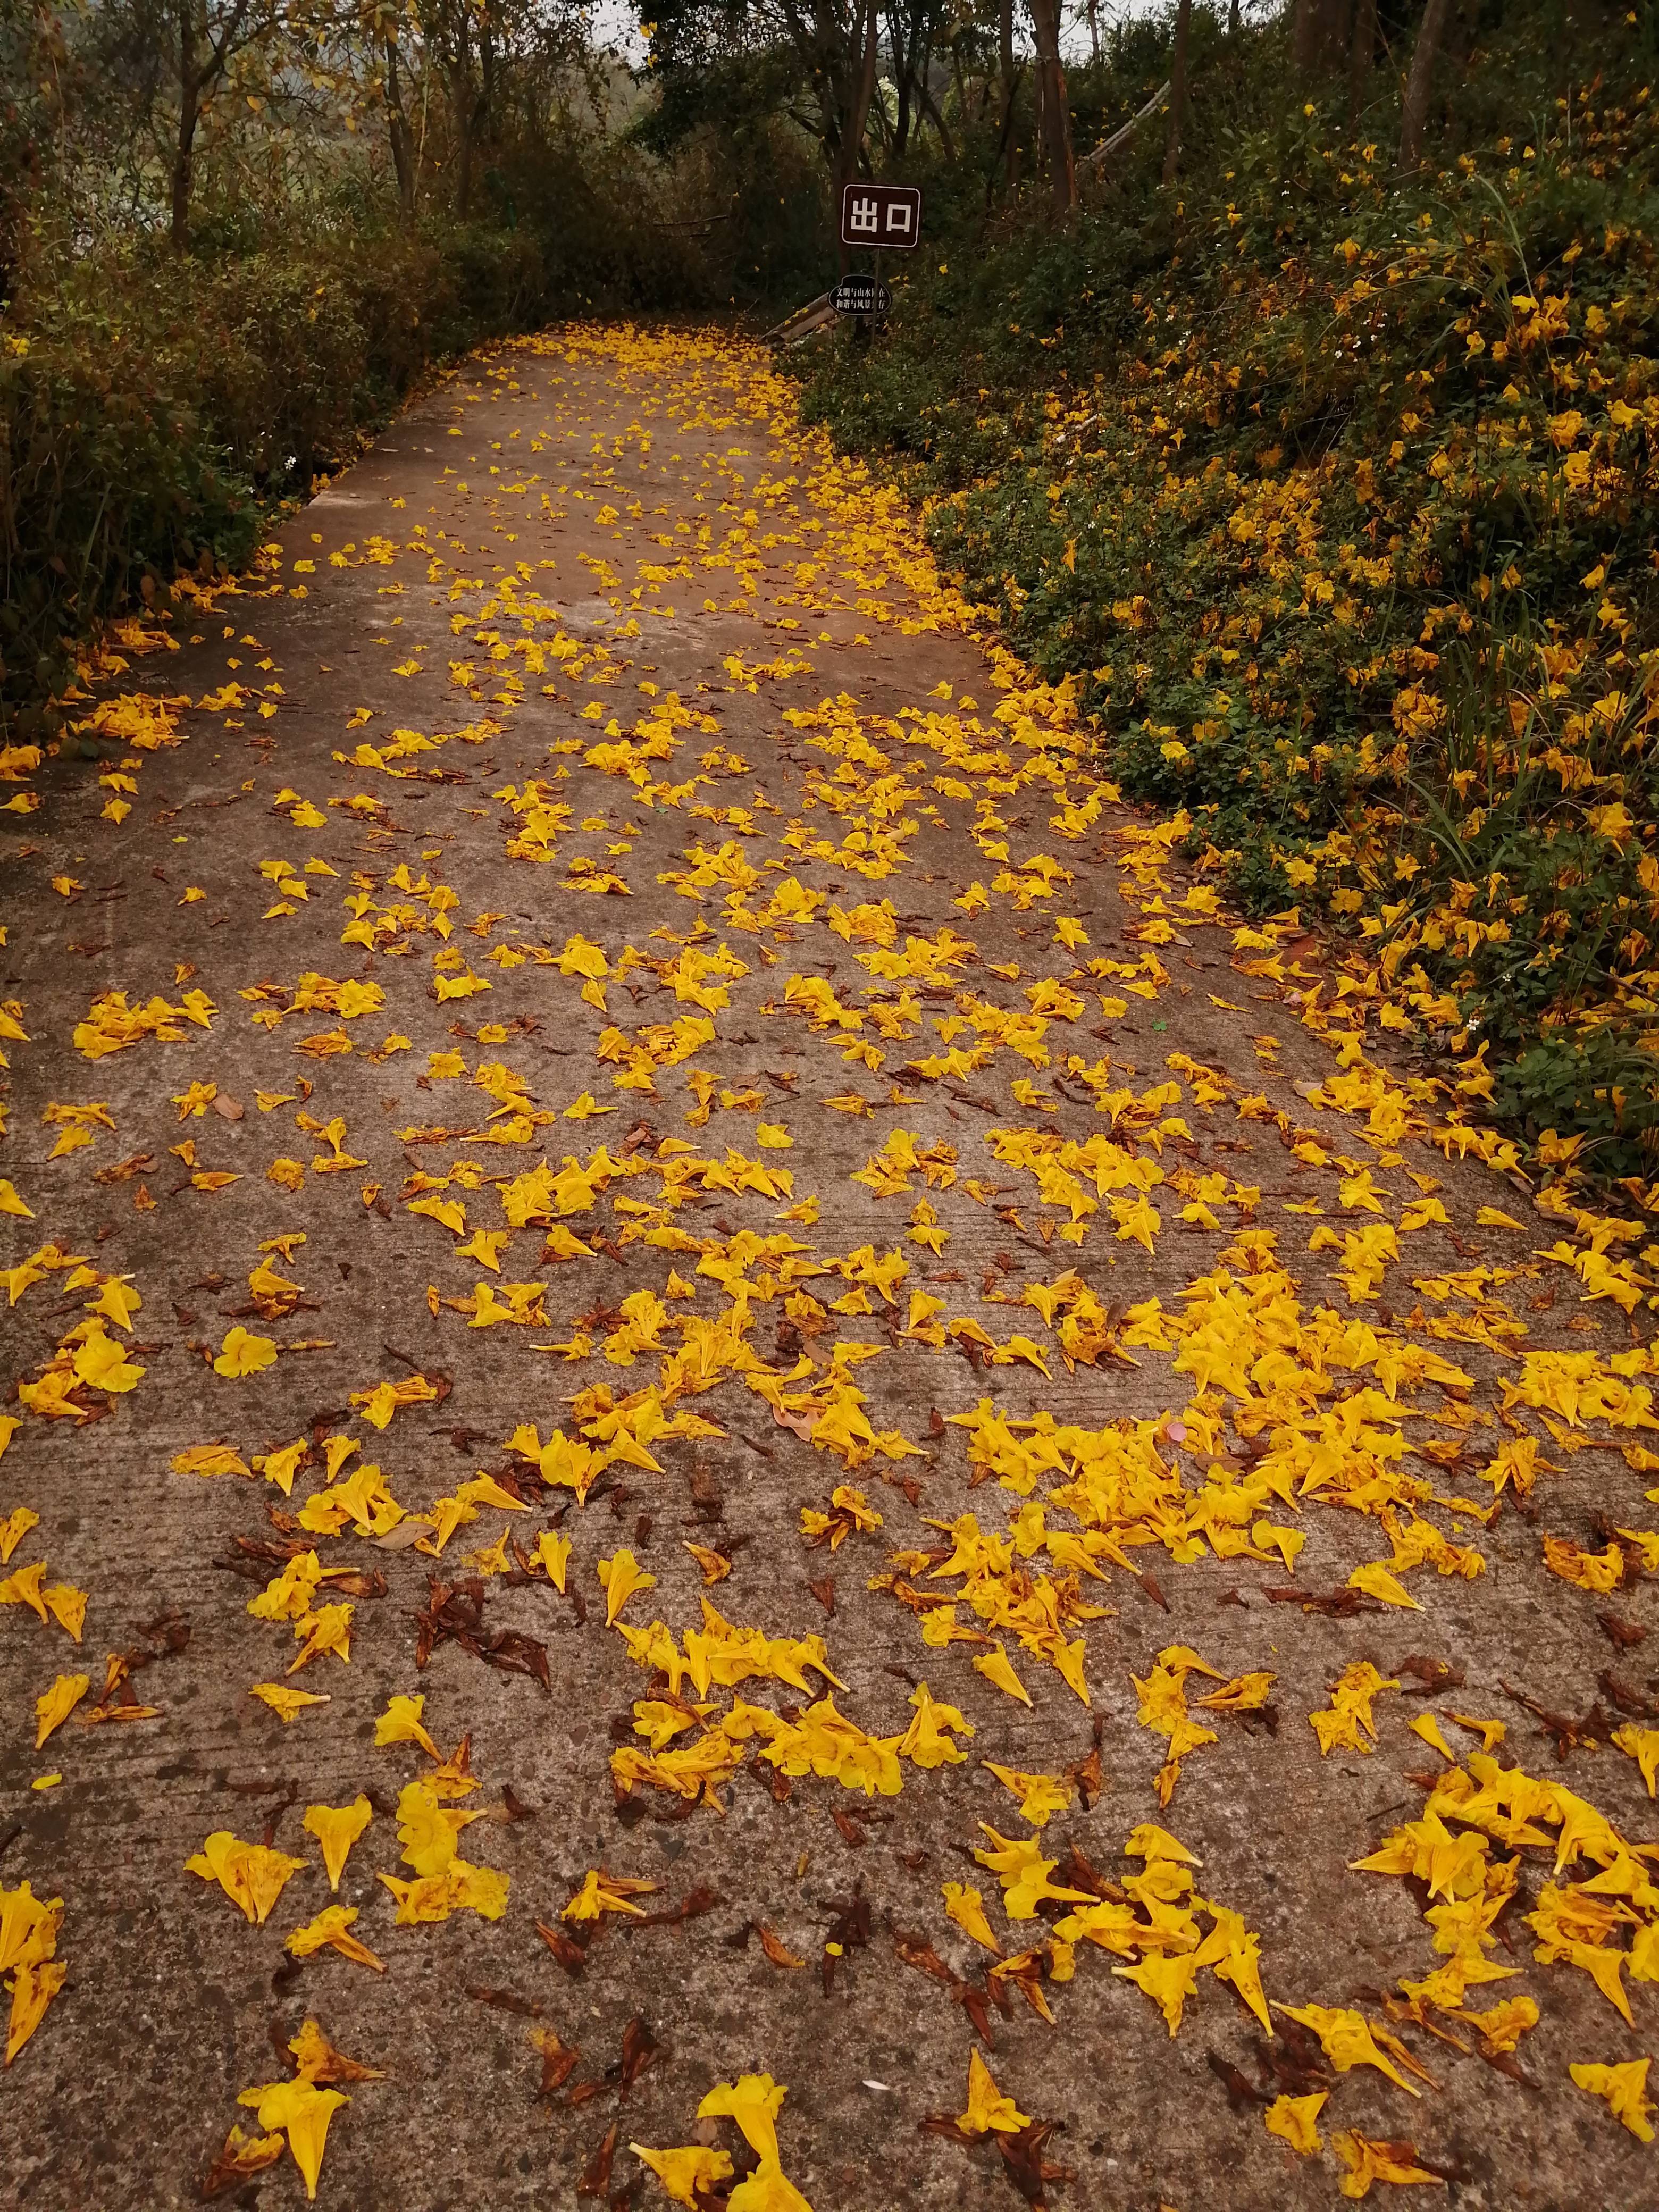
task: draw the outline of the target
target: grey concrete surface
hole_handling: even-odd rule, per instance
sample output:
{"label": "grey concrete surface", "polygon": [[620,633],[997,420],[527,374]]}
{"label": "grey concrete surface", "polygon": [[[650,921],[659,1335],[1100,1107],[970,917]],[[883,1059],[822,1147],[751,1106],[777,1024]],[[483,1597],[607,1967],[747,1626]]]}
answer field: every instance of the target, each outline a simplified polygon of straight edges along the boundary
{"label": "grey concrete surface", "polygon": [[[1653,1646],[1616,1651],[1595,1621],[1654,1624],[1651,1588],[1573,1589],[1543,1569],[1545,1529],[1599,1547],[1592,1516],[1645,1527],[1644,1480],[1610,1447],[1566,1454],[1532,1504],[1484,1528],[1425,1509],[1487,1570],[1471,1583],[1420,1568],[1407,1578],[1421,1612],[1368,1608],[1346,1620],[1269,1601],[1276,1565],[1137,1551],[1163,1601],[1109,1565],[1084,1592],[1112,1609],[1085,1637],[1092,1717],[1054,1670],[1009,1645],[1034,1700],[1028,1711],[868,1587],[890,1553],[969,1510],[1001,1531],[1020,1500],[972,1483],[964,1431],[933,1417],[1048,1411],[1096,1431],[1186,1407],[1194,1393],[1168,1355],[1070,1372],[1031,1310],[982,1296],[988,1278],[1015,1291],[1073,1264],[1119,1315],[1139,1300],[1180,1300],[1246,1223],[1186,1228],[1164,1192],[1151,1254],[1115,1236],[1104,1205],[1075,1249],[1028,1182],[1000,1218],[964,1182],[1017,1185],[982,1142],[990,1128],[1104,1126],[1081,1086],[1004,1052],[955,1086],[905,1079],[917,1031],[878,1072],[783,1006],[794,973],[827,975],[845,1003],[881,988],[820,918],[792,929],[732,927],[717,885],[700,902],[661,878],[730,840],[762,870],[851,905],[890,898],[901,940],[950,925],[978,949],[959,984],[1020,1012],[1034,978],[1073,975],[1052,916],[1079,917],[1091,942],[1079,956],[1139,960],[1120,883],[1124,836],[1147,819],[1111,804],[1070,841],[1042,784],[951,769],[910,712],[978,714],[997,748],[991,647],[930,573],[913,518],[794,425],[786,391],[742,348],[705,333],[559,338],[502,349],[415,406],[283,532],[264,589],[184,610],[178,650],[131,656],[93,688],[184,697],[179,746],[131,755],[137,791],[119,823],[102,818],[111,788],[86,762],[42,776],[44,805],[1,817],[9,849],[0,995],[21,1002],[1,1167],[35,1218],[0,1218],[0,1253],[15,1267],[42,1243],[87,1256],[142,1294],[127,1340],[143,1380],[48,1422],[16,1401],[95,1292],[28,1283],[4,1316],[3,1376],[21,1420],[0,1462],[0,1515],[28,1505],[40,1524],[17,1547],[88,1594],[80,1650],[22,1604],[0,1609],[0,1883],[62,1898],[66,1978],[42,2026],[0,2081],[0,2201],[42,2212],[192,2204],[233,2121],[239,2092],[287,2070],[277,2048],[313,2016],[366,2080],[332,2123],[317,2199],[356,2212],[667,2200],[625,2146],[738,2148],[730,2124],[696,2121],[717,2081],[769,2071],[789,2092],[777,2124],[783,2170],[817,2212],[993,2206],[1021,2201],[993,2140],[968,2148],[923,2130],[963,2106],[975,2028],[940,1983],[900,1962],[896,1931],[927,1941],[962,1976],[985,1962],[944,1913],[940,1885],[979,1886],[1012,1948],[994,1876],[973,1863],[981,1821],[1024,1834],[1012,1800],[981,1763],[1035,1772],[1085,1759],[1101,1723],[1098,1801],[1044,1831],[1046,1854],[1128,1872],[1128,1834],[1158,1820],[1203,1860],[1200,1887],[1259,1933],[1269,1996],[1361,2007],[1437,1965],[1419,1891],[1346,1869],[1414,1816],[1437,1760],[1407,1726],[1456,1709],[1508,1723],[1502,1758],[1570,1785],[1634,1842],[1655,1819],[1633,1763],[1591,1743],[1559,1763],[1506,1686],[1584,1714],[1609,1667],[1644,1701]],[[1524,1991],[1541,2008],[1518,2054],[1523,2081],[1408,2025],[1397,2031],[1434,2078],[1419,2100],[1368,2070],[1329,2077],[1322,2156],[1296,2157],[1213,2063],[1264,2072],[1256,2023],[1206,1974],[1175,2038],[1107,1954],[1081,1947],[1052,2026],[1017,1996],[991,2018],[995,2081],[1024,2112],[1054,2123],[1049,2200],[1082,2212],[1285,2212],[1340,2202],[1330,2136],[1409,2138],[1458,2212],[1614,2211],[1656,2201],[1653,2155],[1568,2079],[1571,2063],[1651,2051],[1659,1997],[1632,1982],[1632,2028],[1570,1966],[1535,1964],[1524,1925],[1550,1857],[1523,1853],[1522,1893],[1473,2005]],[[609,1365],[599,1344],[629,1293],[697,1255],[618,1243],[617,1194],[654,1197],[657,1177],[623,1182],[570,1221],[597,1255],[544,1266],[526,1228],[495,1276],[405,1206],[404,1180],[472,1158],[487,1178],[676,1137],[791,1170],[815,1224],[781,1222],[781,1202],[713,1191],[674,1217],[698,1237],[787,1230],[817,1255],[902,1249],[911,1267],[896,1309],[844,1319],[804,1348],[823,1364],[837,1338],[875,1345],[854,1379],[924,1456],[847,1472],[737,1380],[680,1402],[726,1432],[658,1449],[661,1472],[613,1468],[584,1508],[503,1448],[520,1422],[557,1426],[573,1393],[607,1382],[618,1394],[656,1382],[663,1346]],[[842,1710],[876,1737],[902,1733],[924,1678],[974,1724],[969,1754],[872,1801],[823,1778],[775,1798],[753,1755],[718,1795],[684,1817],[672,1798],[642,1790],[619,1818],[609,1759],[652,1679],[605,1625],[598,1567],[620,1544],[658,1578],[623,1617],[695,1627],[703,1579],[684,1540],[731,1546],[726,1618],[776,1637],[823,1635]],[[319,1540],[324,1565],[384,1579],[357,1597],[348,1663],[324,1655],[292,1678],[327,1695],[286,1726],[248,1693],[295,1650],[285,1625],[252,1619],[242,1539],[282,1544],[321,1484],[172,1471],[188,1447],[219,1441],[248,1458],[307,1436],[349,1435],[422,1513],[480,1469],[524,1476],[529,1510],[484,1510],[438,1560],[349,1533]],[[1049,1048],[1162,1081],[1183,1051],[1373,1162],[1355,1124],[1306,1100],[1335,1063],[1280,988],[1235,971],[1230,930],[1178,920],[1167,983],[1091,1037],[1091,1018],[1049,1024]],[[1534,1344],[1613,1354],[1633,1333],[1607,1304],[1580,1306],[1573,1284],[1533,1258],[1558,1233],[1479,1164],[1409,1140],[1377,1170],[1391,1219],[1416,1195],[1406,1169],[1440,1177],[1453,1230],[1420,1232],[1389,1272],[1383,1312],[1410,1334],[1413,1274],[1486,1264],[1533,1271],[1499,1292]],[[462,1855],[510,1879],[496,1921],[462,1910],[438,1926],[396,1927],[377,1878],[398,1864],[398,1794],[428,1763],[410,1746],[377,1748],[375,1718],[398,1693],[424,1694],[425,1720],[446,1753],[465,1735],[483,1813]],[[491,963],[492,950],[573,933],[664,961],[700,920],[750,969],[714,1017],[716,1037],[653,1092],[614,1089],[601,1033],[692,1013],[647,966],[609,987],[607,1013],[555,966]],[[1194,1152],[1165,1154],[1260,1188],[1306,1311],[1351,1311],[1288,1198],[1317,1197],[1350,1230],[1335,1170],[1292,1167],[1276,1128],[1187,1098]],[[526,1546],[568,1504],[569,1583],[490,1577],[485,1624],[545,1647],[550,1686],[443,1642],[417,1671],[414,1615],[510,1522]],[[1271,1669],[1276,1730],[1221,1718],[1161,1810],[1132,1678],[1182,1643],[1224,1674]],[[433,934],[342,944],[355,887],[390,905],[393,870],[453,889],[452,935],[489,993],[438,1002]],[[574,1978],[538,1935],[595,1868],[652,1881],[657,1908],[712,1891],[717,1902],[679,1925],[610,1922]],[[1321,1756],[1306,1717],[1358,1658],[1392,1675],[1413,1654],[1460,1669],[1459,1686],[1431,1698],[1421,1683],[1379,1697],[1374,1753]],[[496,1101],[428,1055],[504,1062],[538,1109],[558,1115],[584,1091],[617,1110],[517,1146],[403,1140],[407,1128],[481,1128]],[[148,1037],[91,1062],[72,1033],[98,993],[209,994],[216,1012],[174,1043]],[[305,1862],[262,1928],[185,1869],[210,1832],[261,1840]],[[1020,1328],[1048,1349],[1053,1376],[933,1350],[890,1328],[922,1287],[1000,1341]],[[1296,1583],[1329,1592],[1388,1543],[1375,1520],[1306,1500]],[[669,756],[644,763],[678,797],[642,797],[585,754],[614,718],[623,734],[674,695],[702,725],[674,727]],[[895,1127],[956,1146],[960,1180],[879,1200],[850,1178]],[[990,799],[1015,859],[1049,852],[1074,873],[1054,897],[952,902],[1000,866],[969,834]],[[512,857],[501,793],[540,776],[571,812],[546,865]],[[378,1010],[291,1014],[268,1030],[257,987],[292,990],[304,973],[377,984]],[[357,1906],[380,1975],[330,1953],[287,1960],[283,1939],[331,1901]],[[546,1325],[470,1328],[446,1298],[483,1282],[544,1283]],[[374,1816],[331,1900],[310,1805],[370,1795]],[[895,872],[863,879],[785,841],[901,825]],[[854,1481],[884,1516],[836,1552],[806,1548],[798,1517]],[[106,1654],[154,1655],[132,1674],[155,1719],[86,1726]],[[263,1241],[302,1232],[285,1260],[305,1304],[269,1323],[248,1313]],[[297,1127],[343,1115],[345,1151],[365,1164],[293,1190],[266,1176],[327,1148]],[[442,1400],[400,1409],[378,1434],[350,1395],[419,1370],[444,1378]],[[792,722],[843,699],[872,751],[840,763]],[[91,1694],[38,1753],[33,1702],[61,1672],[87,1671]],[[106,1102],[115,1128],[52,1161],[52,1103]],[[240,1381],[209,1364],[238,1316],[283,1348]],[[1473,1375],[1484,1422],[1515,1364],[1481,1348],[1437,1344]],[[289,2160],[232,2186],[225,2202],[282,2207],[302,2200]],[[823,1945],[851,1899],[868,1907],[869,1943],[823,1980]],[[772,1366],[797,1354],[780,1301],[756,1301],[749,1342]],[[399,729],[451,735],[395,772],[350,757]],[[541,2096],[533,2029],[580,2048],[560,2090]],[[658,2039],[625,2096],[607,2081],[631,2019]],[[926,1194],[951,1241],[936,1255],[904,1240]],[[191,1082],[214,1085],[240,1116],[179,1116]],[[572,857],[617,871],[632,896],[584,894]],[[1486,1495],[1473,1469],[1505,1437],[1480,1427],[1453,1492]],[[617,2147],[605,2190],[578,2199],[613,2121]],[[587,1316],[594,1349],[577,1363],[535,1348],[568,1340]],[[468,1206],[468,1230],[501,1226],[488,1186]],[[739,1694],[775,1710],[805,1701],[752,1680]],[[353,1049],[323,1057],[296,1048],[333,1027]],[[288,915],[265,860],[309,893]],[[855,1118],[822,1102],[854,1088],[877,1103]],[[1480,1207],[1510,1211],[1524,1231],[1476,1229]],[[688,1068],[715,1079],[705,1126]],[[758,1923],[807,1964],[773,1964]],[[758,1121],[786,1127],[793,1148],[765,1151]],[[720,1103],[720,1088],[763,1095],[758,1111]],[[706,1277],[690,1310],[728,1309]]]}

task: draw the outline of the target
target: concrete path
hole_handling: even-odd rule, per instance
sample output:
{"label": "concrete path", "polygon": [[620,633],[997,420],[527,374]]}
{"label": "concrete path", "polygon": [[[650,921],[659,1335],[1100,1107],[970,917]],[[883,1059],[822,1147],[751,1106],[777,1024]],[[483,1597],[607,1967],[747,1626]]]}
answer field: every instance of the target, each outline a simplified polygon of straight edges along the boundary
{"label": "concrete path", "polygon": [[417,406],[283,532],[262,581],[112,638],[81,712],[106,761],[46,763],[6,829],[4,1249],[0,1946],[18,2050],[0,2092],[4,2201],[53,2211],[302,2201],[378,2212],[678,2202],[709,2207],[1302,2208],[1412,2184],[1469,2210],[1644,2202],[1652,2159],[1611,2106],[1659,2032],[1652,1808],[1650,1358],[1606,1268],[1508,1176],[1378,1025],[1379,999],[1291,918],[1243,929],[1157,824],[1092,781],[1073,708],[999,649],[933,568],[913,514],[803,430],[761,354],[708,333],[574,331],[501,349]]}

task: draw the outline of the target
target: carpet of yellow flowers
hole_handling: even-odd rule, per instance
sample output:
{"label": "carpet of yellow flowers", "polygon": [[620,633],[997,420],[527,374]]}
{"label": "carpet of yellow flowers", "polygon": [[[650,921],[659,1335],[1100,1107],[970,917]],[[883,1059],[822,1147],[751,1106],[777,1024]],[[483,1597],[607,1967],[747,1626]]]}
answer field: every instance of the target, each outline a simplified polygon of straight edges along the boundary
{"label": "carpet of yellow flowers", "polygon": [[7,1409],[0,1418],[0,1963],[9,2012],[0,2142],[19,2203],[651,2204],[764,2212],[875,2205],[1305,2206],[1416,2186],[1468,2207],[1635,2202],[1647,2186],[1659,1960],[1659,1711],[1645,1653],[1659,1559],[1647,1279],[1624,1224],[1528,1185],[1515,1152],[1367,1026],[1381,997],[1292,922],[1243,926],[1170,858],[1175,832],[1097,780],[1072,693],[1036,682],[939,574],[901,500],[803,429],[763,353],[719,332],[556,331],[475,362],[318,498],[246,579],[115,631],[84,670],[76,720],[107,763],[39,763],[21,792],[5,921]]}

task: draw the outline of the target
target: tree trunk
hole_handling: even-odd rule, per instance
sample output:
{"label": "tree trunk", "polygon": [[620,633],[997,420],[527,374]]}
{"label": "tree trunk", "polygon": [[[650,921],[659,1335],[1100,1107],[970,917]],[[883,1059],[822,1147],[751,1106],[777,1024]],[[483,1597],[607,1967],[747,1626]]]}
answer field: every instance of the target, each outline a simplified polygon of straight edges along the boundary
{"label": "tree trunk", "polygon": [[848,169],[849,180],[856,170],[863,148],[877,84],[878,58],[877,0],[870,0],[864,49],[855,105],[848,135],[850,149]]}
{"label": "tree trunk", "polygon": [[[869,0],[864,16],[864,50],[851,90],[851,101],[841,121],[838,155],[833,181],[836,219],[839,235],[842,204],[846,185],[854,181],[875,88],[878,62],[878,0]],[[851,251],[844,242],[838,242],[838,273],[847,274]]]}
{"label": "tree trunk", "polygon": [[1333,73],[1345,65],[1349,50],[1349,0],[1296,0],[1292,27],[1292,64],[1297,81],[1303,84]]}
{"label": "tree trunk", "polygon": [[1357,128],[1374,61],[1377,21],[1376,0],[1355,0],[1354,18],[1349,58],[1349,88],[1348,126],[1351,132]]}
{"label": "tree trunk", "polygon": [[[494,129],[497,106],[496,43],[494,35],[494,20],[487,0],[479,9],[480,88],[474,111],[474,142],[483,148],[487,157],[496,144]],[[494,171],[487,161],[485,173],[486,183]],[[508,228],[516,228],[516,217],[509,215]]]}
{"label": "tree trunk", "polygon": [[[1030,0],[1036,38],[1042,126],[1048,164],[1050,187],[1058,211],[1069,214],[1078,202],[1066,82],[1059,50],[1059,0]],[[1182,8],[1188,7],[1191,0],[1182,0]]]}
{"label": "tree trunk", "polygon": [[1431,87],[1433,70],[1449,11],[1449,0],[1428,0],[1413,51],[1404,96],[1398,166],[1402,173],[1413,173],[1421,165],[1423,137]]}
{"label": "tree trunk", "polygon": [[1017,69],[1005,102],[1000,129],[994,155],[986,176],[985,204],[988,215],[992,206],[999,167],[1006,167],[1006,179],[1011,189],[1017,181],[1018,149],[1013,142],[1017,120],[1016,106],[1019,81],[1024,67]]}
{"label": "tree trunk", "polygon": [[473,160],[473,110],[469,87],[465,87],[457,105],[457,167],[454,210],[456,220],[464,224],[470,219]]}
{"label": "tree trunk", "polygon": [[896,92],[896,117],[893,126],[892,149],[895,157],[901,160],[908,149],[914,112],[920,109],[913,96],[920,27],[913,21],[909,36],[904,36],[896,9],[889,9],[888,30]]}
{"label": "tree trunk", "polygon": [[464,224],[470,219],[473,159],[473,137],[471,104],[465,102],[458,125],[457,174],[454,209],[456,222]]}
{"label": "tree trunk", "polygon": [[1011,191],[1018,179],[1018,150],[1014,126],[1014,106],[1018,87],[1013,45],[1013,0],[1001,0],[1000,20],[1000,71],[1003,98],[1003,117],[1001,137],[1006,161],[1006,181]]}
{"label": "tree trunk", "polygon": [[476,97],[472,83],[471,19],[465,9],[461,10],[456,46],[448,71],[457,145],[454,211],[457,221],[465,223],[469,218],[471,205],[476,110]]}
{"label": "tree trunk", "polygon": [[933,125],[939,135],[943,153],[947,162],[954,165],[956,159],[954,144],[941,109],[929,88],[926,72],[918,78],[919,96],[922,111]]}
{"label": "tree trunk", "polygon": [[188,246],[190,210],[193,186],[193,145],[199,121],[202,76],[198,68],[195,0],[179,0],[179,120],[171,184],[170,240],[174,252],[183,252]]}
{"label": "tree trunk", "polygon": [[1238,37],[1241,27],[1241,11],[1240,0],[1229,0],[1228,33],[1230,39],[1235,40]]}
{"label": "tree trunk", "polygon": [[1179,0],[1174,36],[1168,124],[1162,179],[1165,186],[1174,183],[1179,170],[1187,94],[1188,60],[1192,0]]}
{"label": "tree trunk", "polygon": [[[1086,11],[1091,42],[1091,65],[1098,67],[1102,59],[1102,53],[1099,33],[1097,0],[1086,0]],[[1233,4],[1237,7],[1237,0],[1233,0]]]}
{"label": "tree trunk", "polygon": [[1320,37],[1320,0],[1294,0],[1291,29],[1291,60],[1293,73],[1298,82],[1304,83],[1315,75]]}
{"label": "tree trunk", "polygon": [[385,40],[386,90],[390,142],[398,188],[400,218],[406,228],[414,222],[416,186],[414,154],[402,100],[398,45],[395,31],[387,30]]}

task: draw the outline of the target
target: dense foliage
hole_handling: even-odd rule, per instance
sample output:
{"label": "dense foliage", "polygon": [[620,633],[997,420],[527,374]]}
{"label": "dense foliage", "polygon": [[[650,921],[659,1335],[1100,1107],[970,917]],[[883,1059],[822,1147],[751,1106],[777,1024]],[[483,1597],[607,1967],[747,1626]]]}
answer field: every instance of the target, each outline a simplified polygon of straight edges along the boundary
{"label": "dense foliage", "polygon": [[1199,156],[1164,187],[1150,143],[1063,228],[957,216],[908,286],[884,341],[817,355],[809,404],[848,441],[904,458],[933,494],[933,540],[1048,675],[1076,677],[1125,792],[1187,816],[1189,841],[1258,910],[1319,908],[1364,940],[1391,1000],[1382,1018],[1475,1056],[1465,1084],[1557,1156],[1577,1150],[1614,1174],[1650,1171],[1659,1134],[1659,878],[1651,741],[1659,640],[1653,547],[1659,539],[1656,128],[1637,30],[1599,25],[1601,72],[1566,76],[1547,21],[1526,15],[1467,63],[1465,107],[1452,88],[1435,168],[1403,181],[1389,173],[1390,99],[1346,129],[1342,95],[1287,101],[1273,33],[1218,60]]}

